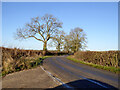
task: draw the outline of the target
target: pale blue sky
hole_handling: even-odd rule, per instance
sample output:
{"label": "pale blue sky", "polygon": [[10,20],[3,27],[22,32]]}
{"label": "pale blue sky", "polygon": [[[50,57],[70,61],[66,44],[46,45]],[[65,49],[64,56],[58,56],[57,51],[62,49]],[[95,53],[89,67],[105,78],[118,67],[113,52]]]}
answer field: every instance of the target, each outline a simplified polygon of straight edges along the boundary
{"label": "pale blue sky", "polygon": [[77,2],[75,3],[71,2],[72,3],[65,2],[57,3],[49,2],[45,3],[39,2],[34,3],[32,2],[22,2],[17,3],[9,2],[3,2],[2,5],[2,42],[3,46],[10,47],[17,47],[27,49],[42,49],[43,45],[43,43],[31,38],[31,39],[21,41],[17,40],[15,40],[13,36],[16,31],[17,28],[24,26],[25,23],[30,22],[31,17],[42,16],[47,13],[48,14],[52,14],[56,17],[61,21],[63,22],[63,30],[67,33],[72,29],[76,27],[79,27],[83,29],[87,35],[87,42],[88,40],[87,47],[88,45],[87,50],[95,50],[99,51],[110,50],[117,50],[118,48],[118,3],[116,2],[88,2],[90,3],[84,2]]}

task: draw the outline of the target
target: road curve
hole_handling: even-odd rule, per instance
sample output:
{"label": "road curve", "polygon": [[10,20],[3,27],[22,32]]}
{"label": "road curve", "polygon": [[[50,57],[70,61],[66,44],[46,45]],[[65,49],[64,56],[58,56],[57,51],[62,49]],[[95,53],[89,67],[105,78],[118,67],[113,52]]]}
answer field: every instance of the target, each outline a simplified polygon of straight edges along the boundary
{"label": "road curve", "polygon": [[[108,71],[98,69],[82,64],[73,62],[73,61],[66,59],[66,57],[64,56],[56,56],[58,57],[53,57],[45,59],[43,62],[43,68],[48,71],[52,73],[54,76],[58,78],[63,82],[72,87],[76,89],[83,88],[106,88],[114,90],[112,89],[118,89],[118,75]],[[62,87],[60,86],[56,87],[54,88],[57,88]]]}

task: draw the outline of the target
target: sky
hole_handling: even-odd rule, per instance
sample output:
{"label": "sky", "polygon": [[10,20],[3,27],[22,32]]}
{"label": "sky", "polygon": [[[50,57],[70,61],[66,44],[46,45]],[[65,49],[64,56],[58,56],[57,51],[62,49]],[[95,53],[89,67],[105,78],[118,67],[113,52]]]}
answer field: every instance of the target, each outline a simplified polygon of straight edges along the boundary
{"label": "sky", "polygon": [[[64,30],[64,32],[68,34],[70,31],[70,30],[75,28],[78,27],[82,28],[87,35],[87,46],[86,50],[97,51],[119,50],[118,49],[118,3],[116,2],[33,2],[2,2],[2,45],[6,47],[14,47],[26,49],[42,50],[43,46],[43,43],[32,38],[25,40],[15,40],[14,35],[16,31],[17,28],[22,27],[27,23],[31,21],[31,18],[38,16],[42,17],[43,16],[46,14],[51,14],[53,15],[62,22],[63,22],[63,26],[62,30]],[[48,48],[48,50],[51,49],[56,49],[54,48]]]}

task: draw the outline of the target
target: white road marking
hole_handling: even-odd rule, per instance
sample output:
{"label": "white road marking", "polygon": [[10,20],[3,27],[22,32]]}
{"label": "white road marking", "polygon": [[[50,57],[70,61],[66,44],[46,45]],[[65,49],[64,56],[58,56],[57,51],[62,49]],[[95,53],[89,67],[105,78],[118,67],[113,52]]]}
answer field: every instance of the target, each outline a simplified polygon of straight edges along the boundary
{"label": "white road marking", "polygon": [[[100,86],[104,88],[109,88],[103,85],[98,82],[91,80],[86,78],[86,80],[90,81],[91,82]],[[85,78],[84,77],[84,79],[85,79]]]}
{"label": "white road marking", "polygon": [[[71,87],[64,83],[59,79],[55,77],[53,77],[53,75],[49,72],[44,70],[44,69],[41,65],[41,68],[51,76],[49,77],[52,77],[54,81],[56,80],[60,83],[67,88],[74,88],[72,87]],[[86,78],[82,76],[78,76],[83,79],[88,80],[88,81],[98,85],[104,88],[108,88],[108,87],[103,85],[100,83],[90,79]]]}
{"label": "white road marking", "polygon": [[[62,84],[63,86],[67,88],[72,88],[73,89],[73,87],[68,86],[68,85],[63,82],[61,80],[53,76],[51,73],[45,70],[44,69],[42,66],[40,66],[42,68],[42,70],[44,70],[45,72],[47,72],[50,77],[53,79],[58,85],[59,83]],[[94,83],[94,84],[96,84],[104,88],[109,88],[99,83],[99,82],[97,82],[90,79],[88,79],[82,76],[80,76],[80,78],[87,80],[90,82]],[[57,83],[56,80],[58,81]],[[58,82],[60,82],[58,83]]]}
{"label": "white road marking", "polygon": [[90,79],[86,78],[82,76],[76,76],[82,79],[88,80],[88,81],[98,85],[104,88],[108,88],[108,87],[101,84],[100,83]]}
{"label": "white road marking", "polygon": [[[59,78],[55,77],[51,73],[47,71],[42,66],[40,66],[44,72],[45,71],[46,73],[48,73],[48,76],[50,76],[58,85],[59,83],[62,84],[63,86],[67,88],[70,88],[74,90],[74,88],[69,86],[69,85],[66,84],[59,79]],[[58,81],[57,83],[56,80]],[[58,82],[60,82],[58,83]]]}
{"label": "white road marking", "polygon": [[101,84],[100,83],[90,79],[86,78],[82,76],[77,76],[83,79],[88,80],[88,81],[98,85],[104,88],[108,88],[108,87]]}

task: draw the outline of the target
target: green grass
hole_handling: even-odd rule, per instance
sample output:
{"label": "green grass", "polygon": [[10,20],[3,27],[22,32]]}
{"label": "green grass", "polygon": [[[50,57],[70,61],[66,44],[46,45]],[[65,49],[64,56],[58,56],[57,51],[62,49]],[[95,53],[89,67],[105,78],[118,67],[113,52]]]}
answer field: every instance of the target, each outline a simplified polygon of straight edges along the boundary
{"label": "green grass", "polygon": [[40,58],[45,59],[51,57],[53,56],[51,56],[44,56]]}
{"label": "green grass", "polygon": [[70,56],[68,56],[67,59],[71,60],[77,63],[85,64],[91,66],[95,68],[102,69],[116,73],[120,73],[120,68],[112,67],[104,66],[96,64],[84,62],[85,61],[81,61],[77,59],[73,58]]}
{"label": "green grass", "polygon": [[[4,76],[10,73],[21,71],[26,69],[30,69],[38,67],[38,66],[43,64],[41,63],[42,61],[43,60],[49,57],[53,57],[51,56],[42,56],[44,57],[39,57],[35,59],[25,59],[20,61],[22,62],[18,64],[20,64],[20,66],[16,66],[14,70],[15,71],[7,71],[9,72],[2,71],[2,74],[1,72],[0,76]],[[22,64],[23,63],[25,64]]]}

